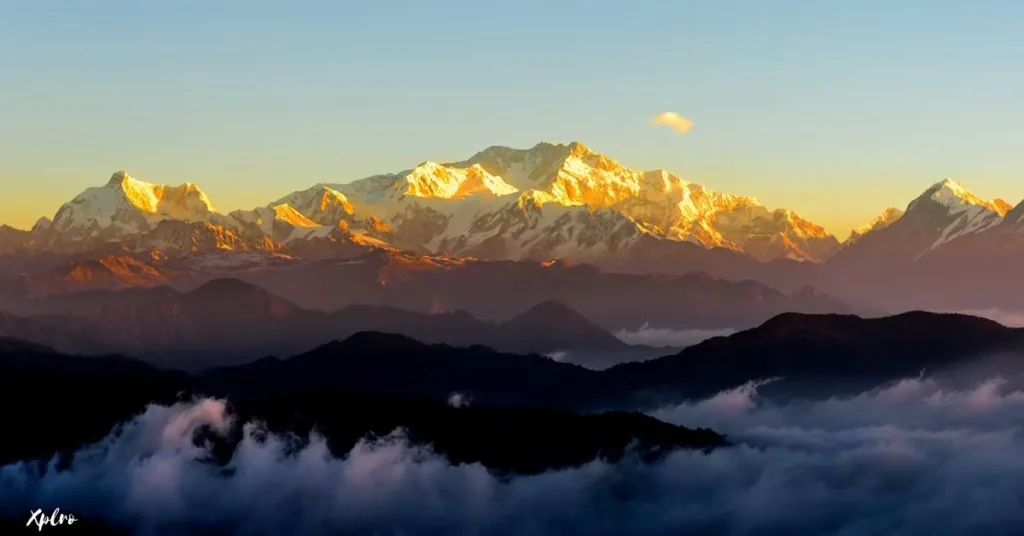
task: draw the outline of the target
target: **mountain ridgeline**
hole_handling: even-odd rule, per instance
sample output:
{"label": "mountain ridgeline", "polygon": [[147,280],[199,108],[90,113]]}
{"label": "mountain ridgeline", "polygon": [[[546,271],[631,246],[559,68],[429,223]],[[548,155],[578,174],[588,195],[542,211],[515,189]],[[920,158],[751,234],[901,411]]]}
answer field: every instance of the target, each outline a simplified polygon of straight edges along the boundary
{"label": "mountain ridgeline", "polygon": [[[4,443],[4,461],[43,456],[103,437],[115,423],[124,421],[148,403],[170,403],[192,396],[225,397],[243,417],[265,419],[273,430],[306,433],[316,428],[329,438],[332,450],[343,454],[361,437],[406,429],[413,440],[431,444],[457,461],[480,462],[497,470],[527,473],[580,464],[597,457],[656,456],[674,448],[709,449],[728,445],[727,439],[710,431],[669,425],[629,411],[667,407],[752,381],[777,378],[774,396],[851,392],[920,373],[961,366],[994,354],[1018,355],[1024,344],[1022,331],[971,316],[915,312],[870,320],[850,315],[782,314],[750,330],[701,342],[677,354],[597,371],[539,356],[504,353],[481,346],[460,347],[423,343],[401,335],[364,331],[286,359],[266,358],[240,365],[187,373],[164,369],[122,356],[70,356],[40,345],[9,338],[0,339],[0,386],[5,422],[25,435],[23,440]],[[41,411],[30,415],[16,410],[27,404]],[[54,427],[45,424],[59,415],[66,426]],[[53,392],[62,392],[59,404],[50,399]]]}
{"label": "mountain ridgeline", "polygon": [[432,343],[445,343],[461,346],[484,345],[508,352],[548,354],[557,352],[586,366],[596,367],[662,355],[664,350],[642,346],[631,346],[562,303],[553,300],[540,303],[501,322],[485,322],[464,311],[430,314],[377,305],[351,305],[330,313],[303,309],[260,287],[235,279],[214,279],[187,293],[165,287],[79,294],[29,302],[36,315],[0,314],[0,336],[17,337],[71,353],[91,355],[118,353],[134,355],[171,367],[192,369],[243,362],[270,355],[292,355],[364,331],[395,333]]}
{"label": "mountain ridgeline", "polygon": [[[646,324],[673,329],[727,329],[759,323],[781,312],[853,312],[843,302],[809,289],[789,295],[752,281],[728,282],[697,274],[670,276],[607,274],[587,265],[439,258],[379,250],[346,260],[252,262],[234,256],[163,265],[129,258],[108,257],[98,262],[67,264],[36,275],[8,277],[6,299],[0,294],[0,309],[19,316],[70,317],[69,327],[94,325],[93,337],[113,337],[142,344],[131,353],[199,340],[241,341],[270,353],[299,351],[327,341],[324,334],[338,336],[360,329],[381,329],[439,342],[476,342],[514,351],[616,350],[620,345],[607,333],[599,333],[590,323],[612,332],[637,330]],[[508,323],[501,334],[482,324]],[[532,336],[512,332],[526,329]],[[528,317],[516,318],[530,309]]]}
{"label": "mountain ridgeline", "polygon": [[[979,198],[953,179],[940,180],[903,208],[888,208],[841,243],[819,226],[786,209],[767,209],[753,197],[719,193],[664,171],[636,171],[581,144],[541,143],[527,150],[493,146],[457,163],[425,162],[408,170],[341,183],[324,182],[289,194],[256,209],[221,213],[194,182],[173,187],[143,182],[120,170],[101,186],[89,188],[28,231],[0,226],[0,277],[30,277],[30,288],[19,291],[40,294],[158,285],[193,286],[212,278],[247,270],[264,271],[262,284],[306,308],[334,309],[347,305],[307,289],[284,293],[283,288],[303,286],[312,272],[333,279],[346,274],[342,261],[382,253],[404,258],[405,269],[417,271],[411,264],[450,266],[460,260],[500,278],[510,262],[546,266],[552,259],[573,266],[592,266],[603,272],[646,275],[707,273],[713,279],[733,282],[756,281],[787,295],[810,289],[847,303],[828,312],[888,312],[918,308],[948,310],[1014,309],[1024,298],[1024,291],[1011,267],[1023,259],[1020,206]],[[730,329],[754,324],[739,313],[750,305],[723,297],[737,289],[717,288],[702,305],[723,302],[733,316]],[[284,266],[296,279],[271,281],[271,271]],[[7,300],[10,282],[0,283],[0,306]],[[561,297],[550,293],[529,298],[533,303]],[[578,303],[569,303],[600,323],[601,319]],[[443,295],[429,301],[459,301]],[[634,317],[661,327],[679,327]],[[520,302],[509,308],[521,310],[530,305]],[[759,311],[752,322],[767,318]]]}

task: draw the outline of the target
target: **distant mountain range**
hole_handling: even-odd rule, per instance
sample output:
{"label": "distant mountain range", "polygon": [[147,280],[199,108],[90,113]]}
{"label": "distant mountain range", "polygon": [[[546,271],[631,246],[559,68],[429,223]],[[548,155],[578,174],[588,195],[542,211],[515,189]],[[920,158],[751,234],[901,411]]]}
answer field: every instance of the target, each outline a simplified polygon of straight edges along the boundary
{"label": "distant mountain range", "polygon": [[[39,275],[31,290],[36,293],[167,284],[182,277],[211,278],[202,271],[231,270],[238,265],[272,265],[357,258],[372,251],[404,252],[445,265],[453,258],[505,261],[588,263],[610,273],[679,274],[701,272],[729,281],[755,280],[790,294],[810,286],[854,304],[890,310],[919,307],[947,309],[1007,307],[1024,299],[1024,287],[1014,284],[1013,263],[1024,259],[1021,205],[980,199],[951,178],[936,183],[902,209],[892,208],[853,232],[844,243],[788,209],[769,210],[753,198],[715,192],[664,171],[637,172],[576,142],[561,145],[544,142],[525,150],[493,146],[457,163],[425,162],[409,170],[339,184],[323,183],[295,192],[253,210],[221,214],[196,184],[173,187],[151,184],[117,171],[104,186],[89,188],[61,207],[52,220],[43,217],[29,232],[0,226],[0,254],[6,253],[4,272]],[[941,294],[934,291],[935,285],[959,274],[959,279]]]}
{"label": "distant mountain range", "polygon": [[819,261],[837,250],[839,241],[789,210],[768,210],[751,197],[717,193],[664,171],[637,172],[576,142],[565,145],[545,142],[525,151],[493,146],[460,163],[425,162],[408,171],[366,178],[345,184],[319,184],[249,211],[220,214],[196,184],[188,183],[175,187],[147,183],[119,170],[104,186],[89,188],[61,208],[52,220],[41,219],[27,238],[35,248],[79,251],[112,242],[124,243],[133,249],[158,250],[164,255],[177,256],[212,250],[302,251],[307,254],[343,242],[365,245],[387,245],[424,254],[443,254],[501,259],[563,259],[588,263],[626,254],[639,243],[651,240],[689,243],[744,252],[760,260],[783,258]]}
{"label": "distant mountain range", "polygon": [[[425,162],[410,170],[338,184],[320,184],[288,195],[253,210],[220,214],[198,186],[190,182],[174,188],[138,180],[120,170],[104,186],[89,188],[61,207],[52,220],[40,219],[29,236],[8,228],[0,236],[0,245],[8,250],[28,242],[37,249],[81,250],[116,241],[173,256],[213,250],[287,251],[309,249],[307,244],[347,240],[360,245],[390,245],[415,252],[500,259],[562,259],[578,262],[600,262],[610,257],[624,256],[644,241],[683,242],[740,252],[759,260],[786,259],[823,261],[845,247],[833,236],[788,209],[769,210],[750,197],[718,193],[664,171],[637,172],[576,142],[561,145],[544,142],[524,151],[495,145],[463,161],[450,163]],[[964,235],[981,232],[997,224],[1012,207],[1002,200],[988,201],[978,198],[949,178],[922,195],[944,209],[931,209],[928,224],[947,223],[929,247],[937,247]],[[848,246],[900,219],[902,212],[891,208],[876,221],[853,231]]]}
{"label": "distant mountain range", "polygon": [[[629,345],[562,302],[539,299],[560,280],[576,281],[583,286],[565,285],[563,295],[607,322],[624,321],[645,312],[626,306],[615,312],[611,307],[629,293],[648,292],[652,297],[641,302],[650,306],[660,303],[654,297],[660,287],[664,311],[647,311],[646,317],[670,316],[686,311],[685,307],[668,308],[671,300],[687,296],[699,299],[706,292],[723,297],[740,289],[734,283],[720,283],[724,290],[715,291],[714,283],[687,277],[661,282],[642,276],[616,276],[617,282],[591,268],[591,275],[574,276],[572,269],[540,268],[566,271],[549,284],[531,263],[495,273],[489,263],[481,276],[457,269],[439,271],[439,279],[426,270],[390,274],[397,282],[374,287],[372,278],[387,272],[387,264],[369,272],[351,270],[325,298],[337,296],[343,305],[330,312],[305,309],[261,287],[236,279],[214,279],[185,292],[166,286],[43,296],[20,302],[17,315],[0,313],[0,336],[14,336],[72,353],[90,354],[121,353],[137,355],[169,366],[191,368],[234,363],[271,355],[291,355],[361,331],[376,331],[400,334],[428,342],[463,346],[482,345],[514,353],[558,354],[564,360],[595,368],[665,355],[669,349]],[[747,292],[736,297],[749,302],[753,314],[770,316],[784,310],[834,309],[827,298],[815,296],[787,297],[755,284],[749,284]],[[441,303],[424,301],[435,294],[417,295],[405,289],[447,287],[454,302],[481,311],[495,312],[494,300],[501,304],[503,313],[525,300],[538,299],[499,320],[481,320],[462,308],[426,311],[421,308]],[[517,278],[535,281],[535,291],[502,298],[500,287]],[[310,281],[313,276],[289,274],[282,281]],[[590,292],[603,287],[618,288],[611,293]],[[714,306],[708,308],[710,321],[715,319]],[[477,301],[460,299],[467,296],[479,296]],[[111,262],[97,264],[109,268]],[[757,318],[749,314],[744,321]]]}
{"label": "distant mountain range", "polygon": [[728,336],[711,338],[674,354],[646,361],[622,364],[600,372],[536,356],[514,356],[483,348],[455,348],[445,345],[429,345],[401,336],[364,332],[286,360],[270,359],[210,372],[206,377],[237,397],[324,393],[340,391],[371,395],[410,396],[443,399],[450,392],[460,392],[484,405],[529,405],[566,407],[575,409],[652,408],[708,397],[751,381],[778,379],[781,393],[830,397],[843,392],[857,392],[883,383],[979,359],[998,350],[1018,350],[1024,347],[1024,330],[1009,328],[985,319],[962,315],[915,312],[869,320],[852,315],[811,315],[792,313],[782,314],[754,328]]}
{"label": "distant mountain range", "polygon": [[[609,332],[634,331],[646,325],[677,329],[726,329],[758,323],[782,312],[852,312],[845,304],[811,289],[787,295],[754,281],[727,282],[699,274],[675,276],[608,274],[587,265],[573,266],[558,262],[497,261],[428,257],[379,249],[352,259],[303,260],[254,258],[232,254],[161,263],[120,256],[73,262],[36,274],[0,278],[0,309],[20,317],[68,318],[61,340],[109,340],[111,348],[136,353],[161,354],[209,349],[251,359],[253,351],[282,354],[304,350],[357,330],[386,330],[434,342],[490,345],[507,351],[568,352],[572,359],[589,359],[587,365],[622,361],[625,349]],[[625,353],[637,356],[635,348]]]}
{"label": "distant mountain range", "polygon": [[[689,399],[704,398],[751,381],[779,379],[780,393],[833,396],[843,392],[856,392],[890,381],[958,366],[998,353],[1013,354],[1024,348],[1024,331],[984,319],[963,315],[914,312],[869,320],[851,315],[782,314],[754,328],[728,336],[712,338],[671,355],[596,371],[537,355],[517,355],[480,346],[464,347],[423,343],[402,335],[363,331],[285,359],[266,358],[235,366],[213,368],[194,375],[190,389],[246,400],[298,396],[356,395],[430,399],[444,403],[455,392],[483,406],[526,406],[574,409],[615,408],[655,408]],[[65,356],[62,367],[75,369],[82,377],[95,373],[109,374],[108,364],[115,365],[120,374],[146,373],[150,379],[163,379],[182,387],[182,373],[156,373],[140,362],[118,358]],[[0,338],[17,351],[8,351],[0,343],[0,354],[57,354],[43,346]],[[0,364],[22,367],[44,366],[46,362],[9,361],[7,357]],[[89,363],[104,365],[94,371]]]}

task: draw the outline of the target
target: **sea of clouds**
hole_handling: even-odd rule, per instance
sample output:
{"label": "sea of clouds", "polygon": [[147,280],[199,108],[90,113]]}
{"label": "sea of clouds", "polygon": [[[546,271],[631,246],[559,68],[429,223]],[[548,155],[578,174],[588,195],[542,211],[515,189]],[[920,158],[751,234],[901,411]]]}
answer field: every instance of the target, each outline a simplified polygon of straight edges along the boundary
{"label": "sea of clouds", "polygon": [[470,535],[842,535],[1007,535],[1024,533],[1024,438],[1019,427],[1024,413],[1024,392],[998,377],[955,388],[932,378],[912,378],[854,396],[827,400],[772,403],[758,397],[759,384],[752,383],[691,404],[662,408],[653,416],[688,426],[708,426],[727,434],[739,445],[705,454],[680,451],[655,464],[593,462],[583,467],[502,480],[478,465],[453,466],[427,449],[409,446],[399,432],[383,440],[359,443],[344,459],[331,457],[324,441],[315,435],[299,453],[285,455],[291,440],[266,434],[258,424],[247,423],[245,437],[226,468],[208,462],[211,453],[191,441],[200,426],[225,432],[233,422],[222,401],[209,399],[168,407],[154,406],[100,443],[82,450],[70,471],[41,473],[25,463],[0,467],[0,513],[17,517],[35,508],[58,508],[81,517],[122,521],[140,534],[186,534],[217,526],[241,535],[287,534]]}

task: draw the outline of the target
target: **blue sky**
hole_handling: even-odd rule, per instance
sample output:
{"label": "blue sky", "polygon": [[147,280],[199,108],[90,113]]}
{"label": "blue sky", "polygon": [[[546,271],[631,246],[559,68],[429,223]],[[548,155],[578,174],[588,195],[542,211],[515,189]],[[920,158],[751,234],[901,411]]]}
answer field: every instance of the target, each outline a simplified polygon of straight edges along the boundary
{"label": "blue sky", "polygon": [[[222,210],[253,207],[317,182],[336,182],[409,168],[425,160],[458,160],[490,145],[529,147],[539,141],[579,141],[636,169],[664,168],[714,189],[757,197],[769,207],[788,207],[842,235],[890,205],[901,206],[945,175],[955,177],[982,197],[1002,197],[1014,204],[1024,198],[1024,59],[1024,3],[1012,1],[691,1],[349,2],[0,0],[0,171],[0,221],[26,227],[88,186],[103,184],[112,172],[123,167],[142,179],[166,183],[197,182]],[[695,122],[686,135],[648,123],[654,114],[673,110]]]}

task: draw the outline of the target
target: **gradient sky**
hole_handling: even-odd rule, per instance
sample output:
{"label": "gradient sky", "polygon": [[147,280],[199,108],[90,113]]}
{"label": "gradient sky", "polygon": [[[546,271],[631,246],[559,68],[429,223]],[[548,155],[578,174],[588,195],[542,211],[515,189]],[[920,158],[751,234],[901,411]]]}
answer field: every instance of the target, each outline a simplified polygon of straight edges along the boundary
{"label": "gradient sky", "polygon": [[[1024,195],[1024,2],[1006,1],[628,1],[274,1],[0,0],[0,221],[25,228],[88,186],[104,184],[113,171],[124,168],[141,179],[163,183],[197,182],[223,211],[256,206],[318,182],[344,182],[376,173],[401,171],[426,160],[460,160],[489,145],[529,147],[540,141],[580,141],[632,168],[664,168],[717,190],[754,196],[770,207],[790,208],[841,236],[891,205],[902,207],[931,184],[952,175],[982,197],[1002,197],[1015,205]],[[652,115],[671,110],[695,121],[687,134],[649,124]]]}

